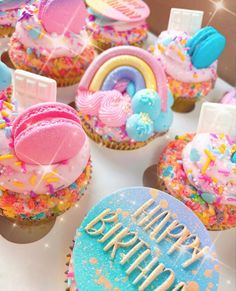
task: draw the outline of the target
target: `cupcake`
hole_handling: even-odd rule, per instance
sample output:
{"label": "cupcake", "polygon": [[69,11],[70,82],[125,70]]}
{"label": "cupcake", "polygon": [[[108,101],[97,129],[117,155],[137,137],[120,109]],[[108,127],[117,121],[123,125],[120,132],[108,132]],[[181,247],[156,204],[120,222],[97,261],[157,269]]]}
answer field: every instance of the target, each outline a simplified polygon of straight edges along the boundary
{"label": "cupcake", "polygon": [[3,0],[1,1],[0,2],[0,38],[9,37],[11,36],[15,29],[16,21],[17,23],[19,9],[21,8],[32,0]]}
{"label": "cupcake", "polygon": [[12,124],[8,124],[8,130],[11,126],[11,131],[6,131],[7,134],[1,133],[1,138],[0,167],[1,171],[0,180],[1,189],[0,202],[0,214],[11,220],[23,223],[33,223],[37,221],[46,221],[52,219],[66,211],[76,203],[84,193],[89,182],[91,172],[90,153],[88,140],[80,124],[76,111],[69,106],[59,103],[43,103],[31,107],[26,110],[15,119]]}
{"label": "cupcake", "polygon": [[220,103],[225,104],[227,104],[236,105],[236,88],[233,89],[225,94],[221,100]]}
{"label": "cupcake", "polygon": [[112,48],[102,53],[91,65],[81,80],[76,100],[76,104],[84,130],[96,142],[104,145],[109,148],[121,150],[131,150],[142,147],[157,137],[167,132],[173,121],[173,113],[170,108],[173,103],[173,97],[168,91],[167,83],[164,72],[159,62],[155,60],[151,54],[142,49],[129,46]]}
{"label": "cupcake", "polygon": [[192,36],[185,32],[173,31],[166,31],[161,33],[155,46],[150,48],[156,58],[160,60],[166,73],[170,89],[174,97],[175,101],[173,106],[173,110],[179,112],[187,112],[192,111],[196,103],[199,99],[208,95],[214,87],[217,76],[217,60],[223,51],[226,43],[225,37],[212,27],[204,27],[197,32]]}
{"label": "cupcake", "polygon": [[85,6],[82,0],[76,0],[70,1],[70,5],[65,1],[56,0],[52,1],[46,1],[40,0],[37,4],[28,6],[21,12],[21,16],[18,21],[16,26],[16,30],[11,39],[9,53],[11,60],[16,68],[43,75],[52,79],[56,80],[59,87],[72,85],[78,83],[88,66],[95,56],[95,50],[89,44],[87,33],[83,28],[87,14]]}
{"label": "cupcake", "polygon": [[149,8],[146,3],[140,0],[130,1],[111,1],[99,0],[95,1],[91,0],[86,0],[89,15],[87,19],[87,30],[90,35],[94,45],[97,49],[101,51],[117,46],[125,45],[142,46],[147,38],[148,29],[146,20],[150,13]]}
{"label": "cupcake", "polygon": [[195,212],[209,230],[221,230],[236,227],[236,139],[233,138],[226,134],[220,134],[212,132],[212,133],[187,134],[178,137],[169,143],[161,155],[158,167],[158,185],[160,189],[164,190],[179,199]]}
{"label": "cupcake", "polygon": [[1,106],[4,101],[5,101],[9,102],[11,98],[12,94],[12,85],[11,87],[12,81],[12,77],[10,69],[3,63],[0,60],[0,105],[1,103],[0,107],[2,110]]}
{"label": "cupcake", "polygon": [[149,188],[138,187],[122,189],[108,196],[97,204],[87,215],[77,230],[72,251],[68,256],[68,264],[67,277],[68,291],[113,290],[124,290],[128,291],[139,290],[149,291],[154,290],[210,290],[214,291],[218,290],[219,269],[213,244],[207,231],[198,218],[181,202],[163,192]]}

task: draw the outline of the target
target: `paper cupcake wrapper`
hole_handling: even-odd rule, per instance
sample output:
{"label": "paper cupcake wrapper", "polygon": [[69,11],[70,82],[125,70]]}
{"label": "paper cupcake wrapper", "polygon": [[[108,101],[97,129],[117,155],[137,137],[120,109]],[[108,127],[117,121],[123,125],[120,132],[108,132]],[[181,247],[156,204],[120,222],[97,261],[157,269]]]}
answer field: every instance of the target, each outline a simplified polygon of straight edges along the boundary
{"label": "paper cupcake wrapper", "polygon": [[[234,224],[224,224],[206,225],[204,222],[206,218],[205,215],[207,215],[203,212],[199,212],[192,210],[199,218],[205,226],[209,231],[220,231],[230,229],[236,227],[236,223]],[[157,187],[158,189],[167,193],[170,195],[168,190],[165,184],[165,182],[163,178],[159,175],[159,167],[158,165],[157,174]],[[180,199],[179,200],[184,203],[185,202]],[[176,197],[177,199],[180,197]]]}
{"label": "paper cupcake wrapper", "polygon": [[15,29],[15,27],[0,27],[0,38],[5,38],[9,37],[14,33]]}
{"label": "paper cupcake wrapper", "polygon": [[174,103],[172,107],[172,110],[179,113],[188,113],[194,110],[197,100],[196,98],[191,98],[177,97],[179,98],[174,98]]}
{"label": "paper cupcake wrapper", "polygon": [[[70,204],[69,207],[55,213],[48,215],[44,218],[38,220],[29,218],[24,218],[24,219],[19,216],[15,217],[11,217],[7,215],[4,211],[0,209],[0,215],[3,216],[9,220],[18,224],[19,225],[24,226],[39,225],[47,223],[52,221],[56,219],[56,218],[64,213],[71,208],[83,197],[86,192],[92,176],[92,167],[91,160],[90,160],[87,165],[85,169],[81,175],[85,175],[85,178],[82,183],[78,185],[79,189],[77,192],[78,192],[78,200]],[[50,212],[53,209],[49,209]]]}
{"label": "paper cupcake wrapper", "polygon": [[[104,39],[104,41],[92,39],[91,41],[93,46],[94,46],[94,47],[98,52],[102,52],[116,46],[119,46],[111,43],[112,42],[106,41]],[[145,41],[141,41],[139,42],[130,44],[126,44],[129,45],[141,48],[144,46]]]}
{"label": "paper cupcake wrapper", "polygon": [[148,141],[142,142],[136,142],[132,143],[128,142],[118,142],[110,140],[106,140],[102,138],[99,134],[96,133],[84,119],[81,113],[79,113],[79,114],[81,121],[82,126],[87,135],[94,141],[99,144],[111,149],[116,150],[126,151],[129,150],[135,150],[141,148],[145,146],[154,140],[154,139],[163,135],[167,133],[165,132],[161,133],[157,133],[147,140]]}

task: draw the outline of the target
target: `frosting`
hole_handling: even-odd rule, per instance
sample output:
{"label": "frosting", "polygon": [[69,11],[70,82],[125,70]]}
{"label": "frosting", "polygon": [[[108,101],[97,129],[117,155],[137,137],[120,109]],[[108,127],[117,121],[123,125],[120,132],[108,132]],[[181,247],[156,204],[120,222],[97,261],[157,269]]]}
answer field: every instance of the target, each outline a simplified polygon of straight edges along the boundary
{"label": "frosting", "polygon": [[22,10],[20,19],[17,23],[14,38],[18,39],[30,53],[32,49],[36,54],[40,54],[56,58],[57,57],[66,56],[71,57],[76,56],[81,53],[88,43],[87,33],[82,30],[80,34],[76,34],[70,31],[67,31],[63,34],[51,33],[46,31],[39,19],[37,3],[36,5],[27,6]]}
{"label": "frosting", "polygon": [[193,66],[191,58],[188,53],[188,48],[186,45],[190,37],[187,33],[177,32],[169,32],[163,31],[160,35],[157,43],[154,49],[154,54],[156,58],[160,60],[167,74],[173,78],[180,81],[188,83],[189,82],[200,82],[207,81],[212,79],[216,79],[216,74],[217,64],[216,62],[211,65],[207,68],[202,69],[198,69]]}
{"label": "frosting", "polygon": [[233,89],[224,95],[224,96],[221,101],[221,103],[225,104],[229,104],[236,105],[236,88]]}
{"label": "frosting", "polygon": [[187,145],[183,151],[183,165],[186,173],[191,184],[199,190],[202,194],[203,199],[210,203],[212,203],[219,199],[224,203],[232,204],[236,204],[236,164],[233,158],[236,151],[236,142],[226,135],[202,133],[195,136],[191,142]]}
{"label": "frosting", "polygon": [[0,91],[4,90],[10,86],[12,82],[12,77],[10,69],[4,64],[5,63],[0,62]]}
{"label": "frosting", "polygon": [[[69,286],[72,291],[78,290],[125,290],[129,291],[136,290],[165,290],[170,289],[176,291],[183,287],[187,290],[195,290],[190,287],[196,286],[200,290],[206,290],[210,281],[212,290],[217,290],[218,280],[218,275],[215,267],[216,263],[213,257],[214,248],[207,232],[196,216],[181,203],[172,197],[162,192],[152,189],[138,187],[121,190],[107,197],[91,210],[78,229],[75,241],[69,275]],[[209,278],[207,270],[212,270]]]}

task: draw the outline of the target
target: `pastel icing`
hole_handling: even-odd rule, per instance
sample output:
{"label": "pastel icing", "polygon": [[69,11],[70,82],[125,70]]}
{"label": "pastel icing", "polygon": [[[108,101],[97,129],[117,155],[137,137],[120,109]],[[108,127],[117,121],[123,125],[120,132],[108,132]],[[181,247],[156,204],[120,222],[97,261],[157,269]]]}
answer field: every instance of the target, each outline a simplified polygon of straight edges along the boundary
{"label": "pastel icing", "polygon": [[183,166],[186,173],[191,184],[204,194],[201,197],[209,203],[215,202],[216,199],[220,199],[223,203],[236,204],[236,165],[233,158],[236,151],[236,145],[235,140],[232,140],[229,136],[217,134],[202,133],[196,135],[191,142],[188,143],[183,151]]}
{"label": "pastel icing", "polygon": [[112,91],[107,91],[106,94],[105,98],[103,98],[101,102],[101,106],[99,110],[99,117],[102,122],[106,125],[112,127],[119,127],[125,125],[128,117],[131,113],[130,98],[122,95],[119,91],[114,90]]}
{"label": "pastel icing", "polygon": [[10,86],[12,82],[12,77],[10,69],[4,64],[5,63],[0,62],[0,91],[4,90]]}
{"label": "pastel icing", "polygon": [[150,117],[153,120],[157,118],[157,117],[161,112],[161,99],[157,92],[153,90],[149,89],[145,89],[138,91],[135,95],[132,100],[132,108],[135,113],[147,113]]}
{"label": "pastel icing", "polygon": [[42,23],[45,29],[49,33],[56,33],[62,35],[66,33],[67,31],[71,33],[78,34],[82,30],[86,23],[87,11],[83,0],[70,0],[69,6],[67,0],[45,0],[40,2],[39,9],[39,19]]}
{"label": "pastel icing", "polygon": [[[96,205],[88,214],[77,231],[68,274],[68,286],[71,291],[80,290],[125,290],[129,291],[140,290],[178,290],[182,288],[188,290],[207,290],[210,283],[211,290],[217,290],[219,277],[217,265],[217,261],[214,257],[215,250],[208,232],[197,217],[183,204],[164,192],[144,187],[136,187],[123,189],[108,196]],[[193,255],[196,250],[198,255]]]}
{"label": "pastel icing", "polygon": [[173,111],[169,109],[169,110],[165,112],[161,112],[159,116],[154,121],[154,131],[159,132],[164,132],[168,131],[168,130],[173,122],[174,116]]}
{"label": "pastel icing", "polygon": [[[46,24],[45,28],[43,24],[39,17],[39,5],[37,2],[33,5],[28,5],[21,11],[21,15],[18,21],[16,26],[16,30],[14,34],[14,38],[21,42],[27,50],[27,53],[35,52],[36,55],[41,56],[50,56],[50,58],[62,57],[66,56],[69,57],[73,57],[81,54],[84,48],[88,43],[88,39],[86,31],[79,29],[79,33],[75,33],[71,30],[59,31],[58,25],[65,28],[65,24],[60,18],[60,22],[55,24],[57,32],[52,32],[51,29]],[[60,8],[58,5],[58,1],[49,2],[45,1],[41,3],[43,3],[46,10],[45,14],[46,14],[45,18],[47,18],[47,12],[50,16],[53,9],[51,5],[56,5],[58,10]],[[56,17],[57,13],[53,13],[54,17],[48,17],[52,20]],[[70,17],[71,14],[64,13],[65,17]],[[50,24],[53,22],[48,20]],[[68,6],[66,10],[69,10]],[[49,31],[45,30],[49,28]],[[58,13],[61,15],[62,12]],[[61,19],[65,20],[64,17]],[[82,22],[83,17],[81,17]]]}
{"label": "pastel icing", "polygon": [[195,67],[189,54],[189,48],[187,45],[190,40],[191,40],[191,36],[184,32],[175,32],[173,31],[169,32],[165,31],[160,34],[153,50],[154,56],[159,60],[160,60],[166,73],[173,79],[187,83],[192,83],[205,82],[211,80],[215,80],[217,75],[216,71],[217,69],[217,64],[215,61],[204,68],[199,68]]}
{"label": "pastel icing", "polygon": [[225,37],[212,27],[208,26],[199,30],[193,37],[189,39],[186,45],[188,49],[188,54],[190,55],[193,66],[198,69],[208,68],[211,65],[217,60],[224,50],[226,43]]}
{"label": "pastel icing", "polygon": [[138,113],[134,114],[127,120],[126,126],[126,130],[128,134],[129,137],[133,140],[142,142],[147,140],[153,135],[154,131],[153,122],[150,118],[148,114],[142,113],[136,114]]}
{"label": "pastel icing", "polygon": [[[173,104],[173,97],[168,90],[164,73],[160,64],[153,58],[151,54],[139,48],[129,47],[128,46],[111,49],[101,54],[90,66],[81,80],[76,100],[76,104],[86,122],[99,134],[109,139],[113,139],[117,141],[146,141],[156,133],[167,131],[173,120],[173,115],[169,113],[171,105]],[[156,126],[157,131],[154,130],[154,121],[160,116],[161,112],[168,112],[167,115],[163,114],[162,121],[165,117],[164,125]]]}
{"label": "pastel icing", "polygon": [[29,0],[1,0],[0,3],[0,10],[2,11],[14,9],[18,9],[19,8],[23,5],[31,1]]}
{"label": "pastel icing", "polygon": [[236,88],[233,89],[225,94],[222,99],[221,102],[221,103],[225,104],[229,104],[236,105]]}

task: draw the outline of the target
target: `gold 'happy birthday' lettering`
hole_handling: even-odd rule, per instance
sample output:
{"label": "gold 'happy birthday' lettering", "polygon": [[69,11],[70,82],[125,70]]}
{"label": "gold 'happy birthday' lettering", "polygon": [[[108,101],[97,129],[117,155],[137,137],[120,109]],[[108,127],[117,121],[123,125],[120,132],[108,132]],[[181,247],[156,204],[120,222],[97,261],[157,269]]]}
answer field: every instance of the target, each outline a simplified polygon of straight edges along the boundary
{"label": "gold 'happy birthday' lettering", "polygon": [[[158,257],[152,257],[150,245],[138,237],[138,233],[130,231],[129,227],[123,227],[122,223],[118,222],[118,213],[107,208],[96,217],[85,227],[85,231],[90,235],[95,236],[100,236],[97,242],[105,244],[103,250],[106,252],[111,251],[111,258],[115,259],[118,249],[124,249],[131,248],[126,254],[122,254],[122,257],[119,263],[122,265],[129,264],[126,273],[129,277],[135,270],[140,272],[133,281],[134,284],[139,286],[139,291],[143,291],[149,287],[160,275],[166,274],[168,275],[164,282],[154,290],[160,291],[165,290],[171,287],[175,280],[175,274],[172,269],[166,268],[164,264],[160,263]],[[200,239],[195,235],[191,234],[185,225],[180,223],[176,220],[170,222],[172,211],[162,211],[161,206],[158,205],[151,209],[155,201],[151,198],[135,212],[132,217],[137,223],[141,227],[149,234],[150,238],[158,243],[165,239],[174,240],[174,242],[168,251],[169,255],[183,247],[192,251],[191,258],[186,261],[182,264],[183,268],[187,268],[207,253],[209,249],[208,246],[200,250]],[[186,286],[185,282],[181,282],[171,290],[185,290]],[[111,223],[115,224],[106,232],[106,226]],[[168,222],[170,223],[163,232],[160,235],[160,231],[164,229]],[[129,263],[131,258],[136,258],[130,265]]]}

